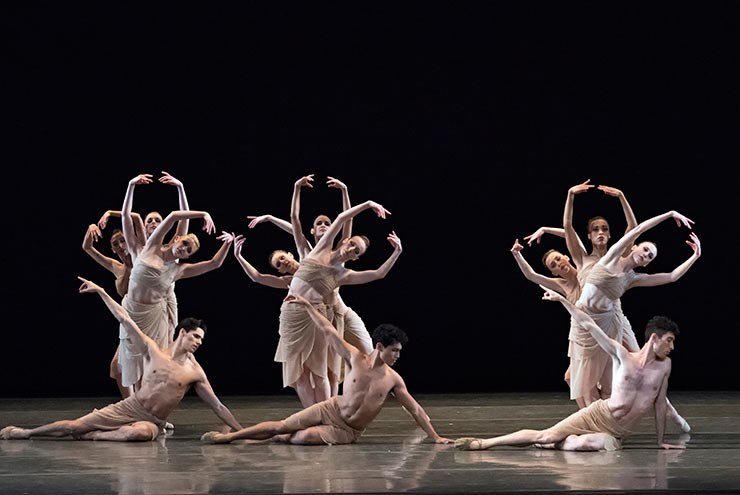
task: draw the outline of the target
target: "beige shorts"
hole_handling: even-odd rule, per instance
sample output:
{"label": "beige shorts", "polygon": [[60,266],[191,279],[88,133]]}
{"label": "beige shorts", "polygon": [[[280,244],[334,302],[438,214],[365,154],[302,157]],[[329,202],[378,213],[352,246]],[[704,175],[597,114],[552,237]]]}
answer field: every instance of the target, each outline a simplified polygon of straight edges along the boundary
{"label": "beige shorts", "polygon": [[630,434],[630,430],[623,427],[619,423],[613,416],[608,407],[608,402],[601,399],[574,413],[550,428],[561,434],[565,437],[569,435],[580,435],[598,433],[606,434],[613,438],[614,442],[607,442],[607,448],[610,450],[621,448],[621,442],[623,438]]}
{"label": "beige shorts", "polygon": [[94,430],[110,431],[119,429],[124,426],[144,425],[149,428],[152,434],[152,440],[156,439],[159,434],[163,431],[165,421],[153,415],[139,403],[140,402],[133,395],[114,404],[109,405],[100,410],[96,409],[92,412],[78,419],[90,427]]}
{"label": "beige shorts", "polygon": [[364,430],[358,430],[348,425],[341,416],[338,403],[338,397],[334,397],[325,401],[313,405],[305,409],[294,414],[282,421],[285,426],[294,431],[303,430],[312,427],[317,429],[322,440],[328,445],[339,444],[350,444],[356,442],[362,434]]}

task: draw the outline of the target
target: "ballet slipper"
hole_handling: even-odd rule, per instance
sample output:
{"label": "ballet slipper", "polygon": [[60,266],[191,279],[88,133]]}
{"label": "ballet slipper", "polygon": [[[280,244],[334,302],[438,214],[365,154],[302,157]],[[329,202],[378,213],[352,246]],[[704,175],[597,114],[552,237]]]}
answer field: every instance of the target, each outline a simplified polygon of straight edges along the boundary
{"label": "ballet slipper", "polygon": [[461,450],[482,450],[483,448],[481,439],[470,437],[463,437],[455,440],[455,448]]}
{"label": "ballet slipper", "polygon": [[201,437],[201,441],[207,443],[216,444],[217,442],[217,437],[221,435],[219,432],[213,431],[212,431],[204,433]]}
{"label": "ballet slipper", "polygon": [[169,422],[165,422],[164,430],[174,430],[174,426],[173,424]]}

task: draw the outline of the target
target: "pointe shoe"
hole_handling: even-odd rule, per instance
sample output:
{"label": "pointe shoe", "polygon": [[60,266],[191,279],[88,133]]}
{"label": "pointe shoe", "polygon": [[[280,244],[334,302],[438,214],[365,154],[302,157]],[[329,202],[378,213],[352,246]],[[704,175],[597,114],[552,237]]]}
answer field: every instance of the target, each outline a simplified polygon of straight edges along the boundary
{"label": "pointe shoe", "polygon": [[455,448],[461,450],[482,450],[483,448],[481,439],[470,437],[463,437],[455,440]]}

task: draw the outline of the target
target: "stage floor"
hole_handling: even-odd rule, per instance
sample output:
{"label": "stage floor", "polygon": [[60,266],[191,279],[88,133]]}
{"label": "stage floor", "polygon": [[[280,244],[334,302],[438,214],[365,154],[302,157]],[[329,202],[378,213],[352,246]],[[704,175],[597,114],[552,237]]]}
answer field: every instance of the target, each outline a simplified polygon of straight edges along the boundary
{"label": "stage floor", "polygon": [[[251,445],[204,445],[198,439],[203,432],[218,428],[218,418],[195,397],[188,397],[170,418],[176,427],[174,434],[153,442],[131,444],[65,440],[0,441],[0,493],[7,495],[25,493],[123,494],[280,493],[322,493],[327,492],[390,493],[410,491],[421,493],[471,493],[596,491],[709,493],[740,492],[740,392],[677,392],[669,395],[674,405],[693,427],[690,436],[679,434],[675,425],[668,425],[668,442],[688,441],[687,451],[665,451],[656,449],[653,417],[644,418],[636,434],[628,439],[622,451],[590,453],[545,451],[532,448],[506,448],[481,452],[459,452],[452,447],[423,443],[424,434],[392,398],[356,445],[306,447],[277,444]],[[576,410],[564,393],[525,393],[513,394],[418,395],[440,435],[449,437],[498,435],[522,428],[546,428]],[[0,399],[0,424],[28,427],[83,415],[114,400],[110,398],[71,398],[63,399]],[[300,403],[293,397],[224,397],[224,401],[243,425],[283,418],[296,411]]]}

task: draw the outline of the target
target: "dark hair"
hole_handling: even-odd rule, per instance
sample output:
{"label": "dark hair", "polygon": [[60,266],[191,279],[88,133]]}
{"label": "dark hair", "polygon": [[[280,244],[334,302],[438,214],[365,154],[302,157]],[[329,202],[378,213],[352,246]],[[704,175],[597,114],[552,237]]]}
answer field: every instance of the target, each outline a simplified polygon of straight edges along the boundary
{"label": "dark hair", "polygon": [[162,215],[157,211],[150,211],[145,215],[144,219],[150,215],[155,214],[157,214],[161,219],[162,217]]}
{"label": "dark hair", "polygon": [[378,325],[373,332],[372,337],[374,345],[380,342],[385,347],[392,345],[397,342],[403,345],[408,342],[408,337],[404,331],[392,324],[384,323],[385,324]]}
{"label": "dark hair", "polygon": [[604,220],[607,224],[607,226],[609,226],[608,222],[604,217],[600,216],[595,216],[588,220],[587,227],[587,232],[590,232],[591,230],[591,223],[597,220]]}
{"label": "dark hair", "polygon": [[541,261],[543,265],[544,266],[549,269],[549,268],[546,263],[546,260],[549,255],[554,252],[558,252],[558,251],[554,249],[550,249],[544,254],[541,260]]}
{"label": "dark hair", "polygon": [[654,333],[660,338],[668,332],[672,332],[676,336],[680,335],[679,328],[677,324],[665,316],[653,316],[647,323],[645,331],[645,341],[649,340],[650,336]]}
{"label": "dark hair", "polygon": [[278,250],[275,250],[269,255],[268,260],[269,265],[273,268],[275,268],[272,261],[273,261],[273,257],[276,253],[281,252],[285,252],[286,254],[288,253],[287,251],[280,249],[276,249]]}
{"label": "dark hair", "polygon": [[203,320],[192,317],[186,317],[178,324],[178,329],[183,329],[187,332],[191,332],[199,328],[203,329],[204,334],[207,330],[207,326]]}
{"label": "dark hair", "polygon": [[123,233],[121,229],[116,229],[114,230],[113,230],[110,237],[111,237],[111,239],[117,235],[123,235]]}

